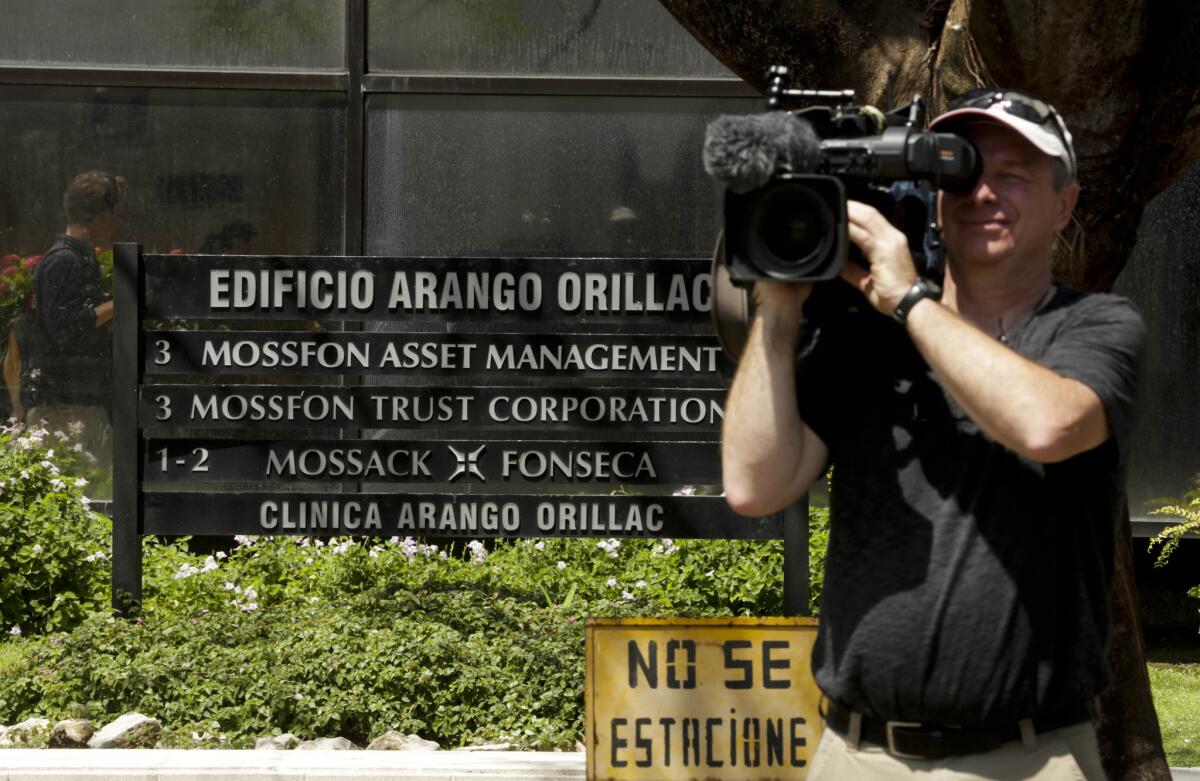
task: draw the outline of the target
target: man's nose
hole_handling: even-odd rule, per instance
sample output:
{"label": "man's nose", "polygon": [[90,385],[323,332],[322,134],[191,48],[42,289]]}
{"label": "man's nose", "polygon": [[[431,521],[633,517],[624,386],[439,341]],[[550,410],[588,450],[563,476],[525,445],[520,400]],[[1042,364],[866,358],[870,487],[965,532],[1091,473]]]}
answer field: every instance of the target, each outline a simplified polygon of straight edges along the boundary
{"label": "man's nose", "polygon": [[991,184],[989,176],[981,175],[975,185],[969,194],[970,200],[974,203],[992,203],[996,202],[997,198],[995,191]]}

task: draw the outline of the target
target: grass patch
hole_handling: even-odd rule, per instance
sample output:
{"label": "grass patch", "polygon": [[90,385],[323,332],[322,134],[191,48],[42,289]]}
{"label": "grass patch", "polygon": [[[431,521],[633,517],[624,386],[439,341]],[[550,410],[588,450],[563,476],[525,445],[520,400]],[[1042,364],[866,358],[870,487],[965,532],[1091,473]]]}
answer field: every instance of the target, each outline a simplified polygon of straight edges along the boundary
{"label": "grass patch", "polygon": [[1200,664],[1173,664],[1151,663],[1148,667],[1153,696],[1162,731],[1164,747],[1168,762],[1173,767],[1200,767]]}

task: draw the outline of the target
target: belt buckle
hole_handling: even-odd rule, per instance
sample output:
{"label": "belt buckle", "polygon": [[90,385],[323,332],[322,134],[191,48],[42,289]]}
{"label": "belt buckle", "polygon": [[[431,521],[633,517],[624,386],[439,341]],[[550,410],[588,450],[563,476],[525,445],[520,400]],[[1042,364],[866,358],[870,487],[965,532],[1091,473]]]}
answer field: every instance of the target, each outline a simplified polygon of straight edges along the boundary
{"label": "belt buckle", "polygon": [[905,759],[916,759],[918,760],[930,758],[924,755],[909,753],[902,751],[896,747],[895,738],[895,730],[898,728],[903,729],[912,728],[919,729],[925,726],[919,722],[886,721],[885,726],[886,746],[888,753],[895,757]]}

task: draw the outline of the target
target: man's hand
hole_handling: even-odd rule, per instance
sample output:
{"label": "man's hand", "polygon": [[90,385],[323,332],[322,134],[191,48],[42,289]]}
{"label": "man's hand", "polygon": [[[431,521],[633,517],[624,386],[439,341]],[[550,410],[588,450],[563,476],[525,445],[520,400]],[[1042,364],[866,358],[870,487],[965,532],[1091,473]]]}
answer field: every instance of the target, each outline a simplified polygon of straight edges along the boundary
{"label": "man's hand", "polygon": [[767,336],[773,342],[777,339],[784,339],[786,344],[793,348],[798,340],[803,306],[812,291],[812,283],[797,283],[766,281],[760,281],[753,287],[753,297],[755,305],[755,316],[763,321]]}
{"label": "man's hand", "polygon": [[854,263],[845,263],[840,276],[863,293],[874,308],[883,314],[890,316],[900,301],[918,278],[905,235],[872,206],[856,201],[847,201],[849,239],[862,251],[870,266],[869,271]]}
{"label": "man's hand", "polygon": [[97,328],[108,326],[108,330],[111,332],[111,322],[113,318],[113,302],[110,300],[102,303],[94,308]]}

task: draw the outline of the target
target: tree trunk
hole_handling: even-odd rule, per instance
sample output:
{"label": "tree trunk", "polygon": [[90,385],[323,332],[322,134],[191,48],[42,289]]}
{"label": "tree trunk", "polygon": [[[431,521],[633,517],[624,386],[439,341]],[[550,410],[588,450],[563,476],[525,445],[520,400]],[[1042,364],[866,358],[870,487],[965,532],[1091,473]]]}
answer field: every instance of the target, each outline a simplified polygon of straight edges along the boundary
{"label": "tree trunk", "polygon": [[[1200,16],[1147,0],[1103,0],[1081,4],[1073,0],[817,0],[801,3],[772,0],[736,4],[723,0],[659,0],[696,38],[742,79],[764,91],[768,66],[779,63],[792,67],[797,88],[856,88],[859,101],[887,110],[924,94],[934,115],[956,96],[979,86],[1017,87],[1039,95],[1059,108],[1074,136],[1083,191],[1073,224],[1063,233],[1054,262],[1059,279],[1086,290],[1109,290],[1131,253],[1142,212],[1149,200],[1200,159],[1200,20]],[[1115,683],[1102,695],[1099,732],[1106,769],[1112,781],[1170,780],[1145,667],[1132,562],[1128,512],[1117,538],[1113,600],[1113,635],[1110,657]]]}

